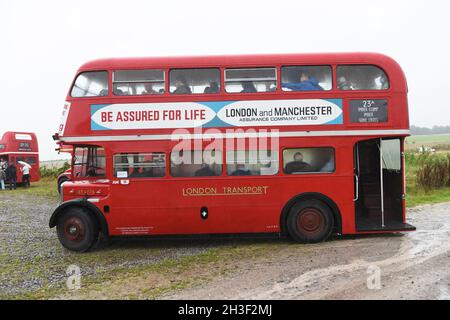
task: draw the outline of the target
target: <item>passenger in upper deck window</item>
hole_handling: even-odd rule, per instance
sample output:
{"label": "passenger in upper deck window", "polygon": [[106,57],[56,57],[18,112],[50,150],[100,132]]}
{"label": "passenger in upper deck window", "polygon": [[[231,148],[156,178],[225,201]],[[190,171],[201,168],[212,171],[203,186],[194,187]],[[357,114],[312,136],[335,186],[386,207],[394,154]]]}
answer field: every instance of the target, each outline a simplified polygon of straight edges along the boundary
{"label": "passenger in upper deck window", "polygon": [[253,82],[249,81],[246,81],[241,83],[242,87],[241,93],[250,93],[257,92],[257,90]]}
{"label": "passenger in upper deck window", "polygon": [[155,90],[154,91],[153,84],[154,83],[145,83],[144,86],[145,90],[141,93],[144,95],[147,95],[158,94],[159,92]]}
{"label": "passenger in upper deck window", "polygon": [[383,73],[380,77],[381,88],[380,89],[384,90],[389,88],[389,83],[387,78]]}
{"label": "passenger in upper deck window", "polygon": [[319,85],[319,84],[316,78],[312,76],[309,76],[309,74],[305,72],[301,72],[299,76],[299,82],[296,82],[282,83],[282,87],[285,88],[290,89],[294,91],[319,91],[324,89]]}
{"label": "passenger in upper deck window", "polygon": [[175,94],[191,94],[192,92],[187,82],[186,78],[180,76],[178,77],[177,77],[175,81],[175,85],[176,89],[172,92]]}
{"label": "passenger in upper deck window", "polygon": [[220,91],[219,86],[217,82],[212,82],[211,81],[210,86],[209,86],[204,89],[204,93],[207,94],[218,93]]}
{"label": "passenger in upper deck window", "polygon": [[341,90],[354,90],[354,89],[351,83],[347,81],[345,77],[343,76],[342,76],[337,79],[337,81],[338,89]]}

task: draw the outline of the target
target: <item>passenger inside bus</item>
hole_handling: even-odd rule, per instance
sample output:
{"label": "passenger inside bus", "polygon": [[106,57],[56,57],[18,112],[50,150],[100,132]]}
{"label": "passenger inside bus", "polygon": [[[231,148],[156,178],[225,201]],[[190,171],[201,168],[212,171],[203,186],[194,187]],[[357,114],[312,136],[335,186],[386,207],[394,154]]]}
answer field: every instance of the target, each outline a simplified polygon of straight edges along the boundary
{"label": "passenger inside bus", "polygon": [[338,88],[341,90],[354,90],[353,85],[349,82],[347,80],[344,76],[342,76],[338,78],[337,81]]}
{"label": "passenger inside bus", "polygon": [[175,81],[175,85],[176,89],[172,92],[175,94],[191,94],[192,92],[189,86],[185,77],[181,76],[178,76]]}
{"label": "passenger inside bus", "polygon": [[245,168],[245,165],[241,163],[237,163],[236,166],[235,170],[231,173],[231,176],[243,176],[250,175],[252,174],[250,170]]}
{"label": "passenger inside bus", "polygon": [[145,90],[141,93],[144,95],[158,94],[159,92],[155,90],[154,91],[153,84],[154,83],[145,83],[144,86]]}
{"label": "passenger inside bus", "polygon": [[284,169],[285,173],[292,174],[292,173],[305,172],[309,172],[313,171],[311,165],[303,160],[303,154],[300,152],[296,152],[293,157],[293,161],[287,163]]}
{"label": "passenger inside bus", "polygon": [[246,81],[241,83],[242,87],[241,93],[250,93],[257,92],[257,90],[253,82],[251,81]]}
{"label": "passenger inside bus", "polygon": [[210,85],[205,88],[204,91],[205,94],[219,93],[220,89],[219,90],[219,86],[217,82],[211,82]]}
{"label": "passenger inside bus", "polygon": [[215,171],[211,169],[210,165],[206,164],[207,163],[202,163],[202,164],[201,168],[196,171],[195,172],[195,176],[215,176],[217,175]]}
{"label": "passenger inside bus", "polygon": [[299,82],[282,83],[282,87],[285,88],[289,89],[293,91],[320,91],[324,89],[319,85],[319,84],[316,78],[312,76],[305,72],[301,72],[298,77],[299,81]]}

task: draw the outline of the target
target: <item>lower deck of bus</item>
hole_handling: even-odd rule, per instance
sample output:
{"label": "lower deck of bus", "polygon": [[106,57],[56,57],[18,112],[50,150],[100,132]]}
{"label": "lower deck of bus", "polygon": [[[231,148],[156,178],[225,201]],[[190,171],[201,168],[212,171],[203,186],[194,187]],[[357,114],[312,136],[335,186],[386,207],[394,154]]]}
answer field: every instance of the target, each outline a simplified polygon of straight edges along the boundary
{"label": "lower deck of bus", "polygon": [[2,158],[6,161],[8,165],[13,162],[16,167],[17,171],[17,182],[22,183],[23,175],[21,169],[23,166],[22,162],[31,166],[30,173],[30,182],[36,182],[40,180],[39,165],[39,158],[37,154],[33,153],[28,154],[26,153],[0,153],[0,158]]}
{"label": "lower deck of bus", "polygon": [[[171,155],[164,142],[149,143],[133,142],[104,146],[107,162],[104,169],[113,175],[107,200],[97,204],[102,211],[108,211],[105,215],[111,235],[142,235],[279,232],[283,230],[280,215],[284,206],[297,195],[311,192],[324,195],[335,203],[340,215],[338,233],[348,234],[359,233],[408,231],[416,229],[405,221],[405,192],[403,150],[404,137],[362,138],[340,138],[334,137],[317,141],[294,139],[282,142],[279,164],[284,168],[273,175],[260,175],[256,176],[240,175],[232,176],[225,167],[224,172],[218,177],[174,177],[174,169],[164,168],[158,177],[148,178],[133,174],[131,169],[119,170],[112,165],[128,154],[135,154],[139,152],[166,155],[165,163],[170,167]],[[323,148],[333,146],[335,157],[334,170],[327,171],[323,170],[310,174],[286,174],[284,155],[294,156],[295,152],[285,152],[291,148]],[[75,179],[83,180],[75,165],[73,171]],[[326,168],[326,161],[320,159],[320,167]]]}

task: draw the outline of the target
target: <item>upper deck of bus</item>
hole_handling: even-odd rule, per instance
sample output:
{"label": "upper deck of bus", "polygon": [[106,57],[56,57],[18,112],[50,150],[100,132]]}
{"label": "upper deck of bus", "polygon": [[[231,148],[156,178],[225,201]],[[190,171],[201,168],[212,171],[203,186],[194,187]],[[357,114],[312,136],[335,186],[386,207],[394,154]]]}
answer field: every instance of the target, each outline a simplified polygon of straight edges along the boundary
{"label": "upper deck of bus", "polygon": [[15,154],[37,154],[39,150],[36,136],[34,133],[24,132],[5,132],[0,140],[0,155]]}
{"label": "upper deck of bus", "polygon": [[[117,135],[169,134],[175,128],[185,128],[192,132],[194,126],[173,125],[165,127],[165,122],[146,127],[138,126],[128,128],[121,126],[112,128],[99,125],[93,119],[95,112],[102,108],[114,106],[115,110],[123,106],[129,109],[131,104],[165,104],[159,108],[168,107],[167,103],[184,104],[186,109],[193,107],[189,103],[209,104],[218,103],[223,105],[234,102],[255,101],[267,102],[272,101],[326,100],[337,104],[341,111],[340,121],[325,121],[321,123],[291,123],[287,126],[283,123],[267,125],[259,123],[252,126],[261,129],[276,129],[280,131],[309,132],[321,131],[328,132],[372,130],[383,130],[388,133],[398,131],[398,135],[409,135],[409,128],[406,78],[398,62],[385,55],[376,53],[324,53],[322,54],[286,54],[178,57],[132,58],[115,58],[95,60],[81,66],[78,71],[67,96],[65,110],[59,132],[61,142],[70,143],[85,141],[82,137],[91,136],[95,137]],[[115,71],[151,70],[159,69],[163,75],[163,89],[161,94],[143,95],[118,95],[113,92]],[[171,89],[171,71],[183,69],[206,69],[209,68],[217,69],[220,74],[218,81],[220,89],[217,93],[172,94]],[[317,91],[287,91],[282,88],[283,68],[296,67],[318,67],[326,66],[330,71],[330,86],[327,90]],[[247,69],[273,69],[275,87],[271,91],[246,93],[236,92],[227,92],[226,87],[226,70]],[[389,86],[382,90],[365,89],[341,90],[337,86],[339,68],[349,66],[374,66],[383,71],[388,80]],[[78,76],[86,72],[96,71],[107,71],[107,91],[100,96],[75,97],[70,94]],[[352,100],[360,101],[367,100],[386,101],[384,121],[364,122],[351,120],[351,108],[358,108],[358,102],[350,106]],[[223,121],[210,121],[210,127],[225,128]],[[212,120],[216,119],[219,109],[213,109]],[[234,128],[242,126],[231,124]]]}

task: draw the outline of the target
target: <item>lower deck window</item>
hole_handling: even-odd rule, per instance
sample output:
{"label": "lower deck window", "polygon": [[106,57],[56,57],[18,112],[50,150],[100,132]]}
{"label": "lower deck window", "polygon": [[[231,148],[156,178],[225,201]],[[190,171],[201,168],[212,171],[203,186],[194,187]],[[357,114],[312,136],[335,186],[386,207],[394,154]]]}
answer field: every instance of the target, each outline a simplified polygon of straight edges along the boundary
{"label": "lower deck window", "polygon": [[156,153],[134,153],[118,154],[114,155],[114,176],[118,178],[143,178],[164,177],[166,169],[166,161],[165,154],[161,152]]}
{"label": "lower deck window", "polygon": [[278,173],[278,167],[279,155],[278,151],[264,150],[248,150],[246,151],[227,151],[226,155],[227,171],[227,175],[232,176],[266,175],[274,175]]}
{"label": "lower deck window", "polygon": [[170,172],[173,177],[184,177],[207,176],[220,176],[222,173],[222,152],[215,150],[199,150],[191,151],[177,150],[171,152],[171,163]]}
{"label": "lower deck window", "polygon": [[335,158],[334,149],[329,147],[324,148],[318,147],[312,148],[295,148],[283,150],[283,172],[287,174],[316,173],[329,173],[335,171]]}

